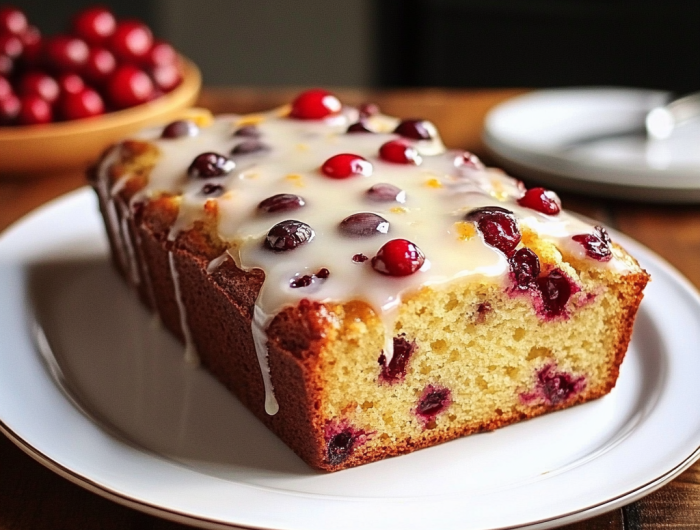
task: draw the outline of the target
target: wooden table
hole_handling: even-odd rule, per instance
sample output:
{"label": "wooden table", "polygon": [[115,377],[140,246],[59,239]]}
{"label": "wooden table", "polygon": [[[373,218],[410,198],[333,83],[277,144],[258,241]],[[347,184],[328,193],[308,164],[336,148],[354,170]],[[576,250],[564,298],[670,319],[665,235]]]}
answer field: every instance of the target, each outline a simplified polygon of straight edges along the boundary
{"label": "wooden table", "polygon": [[[148,530],[185,528],[189,527],[147,515],[106,500],[71,483],[38,464],[4,437],[0,435],[0,530],[38,530],[129,529]],[[700,207],[630,203],[563,194],[564,206],[597,219],[631,236],[661,255],[687,276],[694,285],[700,287]],[[519,90],[422,90],[373,91],[338,90],[337,94],[348,104],[374,100],[385,113],[407,118],[418,117],[430,119],[437,124],[448,146],[465,148],[480,154],[488,162],[480,137],[485,113],[496,104],[523,91]],[[668,485],[635,503],[585,522],[567,526],[568,530],[616,529],[645,530],[668,528],[681,529],[700,528],[700,462]],[[76,174],[58,178],[8,182],[0,180],[0,231],[34,208],[59,195],[84,185],[83,175]],[[263,110],[290,101],[298,90],[205,89],[200,104],[217,112],[245,113]]]}

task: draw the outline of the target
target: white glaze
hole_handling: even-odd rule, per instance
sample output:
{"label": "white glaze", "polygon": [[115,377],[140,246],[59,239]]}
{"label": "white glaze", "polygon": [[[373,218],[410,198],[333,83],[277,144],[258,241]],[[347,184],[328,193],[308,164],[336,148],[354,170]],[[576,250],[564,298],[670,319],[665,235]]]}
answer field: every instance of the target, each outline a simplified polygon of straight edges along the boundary
{"label": "white glaze", "polygon": [[[160,128],[143,132],[140,138],[153,141],[161,153],[151,173],[147,187],[138,195],[148,197],[165,192],[181,195],[180,213],[168,236],[171,240],[201,217],[206,199],[201,192],[204,183],[222,184],[226,192],[218,198],[220,237],[232,245],[228,252],[209,264],[210,273],[229,255],[245,270],[259,268],[265,272],[265,282],[256,301],[253,322],[253,334],[266,390],[266,410],[272,415],[277,409],[268,368],[265,328],[279,311],[306,298],[323,302],[366,301],[385,323],[385,356],[391,360],[395,320],[402,296],[423,286],[436,285],[464,277],[479,281],[503,281],[509,271],[506,256],[485,244],[478,234],[467,238],[460,230],[466,212],[481,206],[498,205],[514,212],[521,226],[527,226],[562,249],[584,259],[583,247],[571,239],[572,235],[592,232],[591,226],[564,212],[551,217],[516,204],[523,192],[517,181],[494,169],[479,170],[454,163],[461,152],[445,150],[439,138],[411,142],[422,156],[420,166],[395,164],[378,159],[379,146],[398,137],[391,132],[398,120],[382,115],[369,119],[370,128],[379,133],[345,134],[348,125],[357,120],[357,110],[345,107],[340,115],[325,120],[307,121],[288,119],[275,110],[256,118],[260,139],[270,150],[231,157],[237,166],[229,175],[204,180],[187,178],[187,168],[198,154],[213,151],[227,156],[235,145],[251,139],[231,135],[238,127],[251,121],[251,117],[221,116],[194,137],[160,140]],[[370,260],[356,264],[351,257],[359,253],[371,258],[386,241],[398,238],[408,239],[422,250],[427,260],[418,272],[402,278],[384,276],[373,269]],[[272,226],[288,218],[308,223],[316,233],[313,241],[290,251],[275,253],[263,247],[264,238]],[[385,218],[391,225],[388,233],[353,240],[338,234],[338,224],[348,215],[369,210]],[[336,180],[323,175],[319,169],[325,160],[343,152],[362,156],[373,165],[372,175]],[[278,193],[291,193],[303,197],[307,205],[294,211],[264,214],[256,210],[259,202]],[[406,191],[405,201],[384,203],[368,201],[365,190],[378,183],[390,183]],[[315,278],[309,287],[292,288],[289,281],[304,275],[310,275],[325,267],[331,271],[326,280]],[[594,262],[601,267],[627,271],[629,264],[616,256],[608,263]],[[183,321],[184,309],[178,296]],[[174,279],[176,274],[171,256]]]}
{"label": "white glaze", "polygon": [[168,252],[169,264],[171,274],[171,278],[174,286],[175,297],[178,308],[181,327],[185,342],[185,352],[184,357],[186,362],[192,365],[196,366],[200,364],[200,360],[194,343],[189,325],[187,321],[187,317],[186,308],[183,301],[181,287],[180,289],[179,274],[176,265],[173,252]]}

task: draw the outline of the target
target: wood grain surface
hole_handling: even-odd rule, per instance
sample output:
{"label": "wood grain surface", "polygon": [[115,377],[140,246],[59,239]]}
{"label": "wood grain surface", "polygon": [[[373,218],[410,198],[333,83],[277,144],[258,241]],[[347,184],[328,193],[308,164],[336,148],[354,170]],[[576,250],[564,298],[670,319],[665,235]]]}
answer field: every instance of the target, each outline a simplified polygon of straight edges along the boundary
{"label": "wood grain surface", "polygon": [[[0,435],[0,530],[73,530],[94,529],[173,530],[191,527],[151,516],[102,498],[62,478],[33,460],[7,439]],[[565,207],[592,217],[629,235],[659,254],[689,278],[696,287],[700,286],[700,206],[658,205],[607,200],[579,195],[561,194]],[[434,89],[379,91],[339,90],[335,91],[346,103],[377,102],[385,113],[407,118],[416,117],[429,119],[436,123],[447,145],[472,150],[489,162],[480,138],[485,113],[496,104],[524,90],[450,90]],[[633,530],[700,529],[700,464],[696,464],[672,482],[637,502],[595,518],[564,527],[568,530]],[[33,209],[66,192],[84,185],[84,177],[79,174],[68,174],[48,179],[39,177],[5,182],[0,174],[0,231]],[[199,103],[217,113],[228,112],[244,113],[264,110],[288,102],[299,90],[293,89],[279,90],[212,88],[204,90]]]}

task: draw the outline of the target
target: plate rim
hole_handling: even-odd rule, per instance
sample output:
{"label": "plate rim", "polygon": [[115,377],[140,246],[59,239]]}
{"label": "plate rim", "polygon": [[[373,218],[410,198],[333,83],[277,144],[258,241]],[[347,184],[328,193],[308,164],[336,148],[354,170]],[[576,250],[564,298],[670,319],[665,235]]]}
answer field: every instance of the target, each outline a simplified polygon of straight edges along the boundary
{"label": "plate rim", "polygon": [[[203,528],[220,529],[238,528],[242,529],[263,528],[267,527],[242,525],[238,523],[218,520],[180,511],[136,498],[110,488],[65,466],[31,445],[0,418],[0,431],[22,450],[36,461],[70,481],[101,496],[134,509],[153,515],[177,522],[197,525]],[[516,525],[493,527],[493,530],[503,530],[515,528],[544,528],[573,522],[595,516],[617,508],[635,500],[659,488],[674,479],[700,458],[700,440],[694,450],[679,462],[658,476],[634,488],[616,496],[571,512],[552,517]],[[646,259],[650,259],[675,283],[700,305],[700,294],[693,284],[664,259],[639,243],[624,235],[616,234],[625,246],[629,243],[643,250]],[[0,234],[0,245],[8,234],[22,227],[31,220],[44,215],[63,203],[89,193],[89,189],[85,187],[53,200],[14,223]],[[90,421],[97,429],[104,432],[98,422]]]}

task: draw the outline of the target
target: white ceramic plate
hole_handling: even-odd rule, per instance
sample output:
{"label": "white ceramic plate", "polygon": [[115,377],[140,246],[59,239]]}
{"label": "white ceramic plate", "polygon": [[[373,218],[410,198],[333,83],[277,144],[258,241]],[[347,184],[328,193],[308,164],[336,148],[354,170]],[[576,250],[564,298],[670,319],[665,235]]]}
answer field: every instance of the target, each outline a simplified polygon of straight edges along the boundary
{"label": "white ceramic plate", "polygon": [[635,500],[675,477],[697,458],[700,445],[700,385],[696,383],[700,368],[700,299],[691,286],[673,269],[640,245],[618,236],[654,276],[639,314],[632,343],[616,389],[603,399],[485,434],[479,434],[407,455],[332,474],[315,473],[260,424],[208,374],[183,362],[182,347],[157,325],[109,267],[103,233],[92,191],[81,190],[47,205],[11,228],[0,239],[0,428],[24,450],[65,477],[111,499],[165,517],[207,527],[243,527],[292,530],[438,528],[468,530],[520,527],[550,527],[592,516]]}
{"label": "white ceramic plate", "polygon": [[666,92],[621,88],[573,88],[536,91],[511,99],[496,107],[487,115],[484,131],[484,141],[499,165],[514,174],[541,182],[553,188],[626,199],[672,202],[700,202],[700,120],[682,125],[669,140],[647,141],[643,135],[628,135],[624,133],[643,127],[645,114],[654,107],[664,103],[670,96]]}

